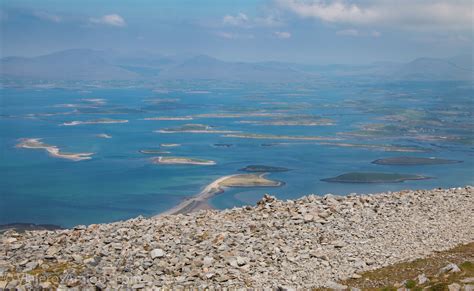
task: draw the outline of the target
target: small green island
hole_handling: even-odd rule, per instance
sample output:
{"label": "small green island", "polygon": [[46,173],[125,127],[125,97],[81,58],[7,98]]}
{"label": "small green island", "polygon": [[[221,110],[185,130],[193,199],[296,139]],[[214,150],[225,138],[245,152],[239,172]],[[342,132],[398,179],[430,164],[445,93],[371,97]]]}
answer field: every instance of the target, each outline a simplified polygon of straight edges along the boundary
{"label": "small green island", "polygon": [[282,172],[289,171],[289,169],[288,168],[272,166],[260,165],[249,165],[244,168],[239,169],[239,171],[252,172],[262,172],[260,173],[267,172]]}
{"label": "small green island", "polygon": [[420,157],[409,157],[406,156],[402,157],[395,157],[379,159],[373,161],[372,164],[387,165],[404,165],[408,166],[415,165],[438,165],[449,164],[462,163],[462,161],[437,158],[433,157],[426,158]]}
{"label": "small green island", "polygon": [[421,180],[430,179],[430,177],[425,177],[425,176],[409,174],[389,173],[367,172],[350,172],[335,177],[329,178],[321,179],[321,181],[338,183],[398,183],[403,182],[409,180]]}
{"label": "small green island", "polygon": [[213,165],[217,164],[214,161],[210,160],[182,157],[161,157],[161,156],[152,159],[153,163],[157,164],[176,165]]}

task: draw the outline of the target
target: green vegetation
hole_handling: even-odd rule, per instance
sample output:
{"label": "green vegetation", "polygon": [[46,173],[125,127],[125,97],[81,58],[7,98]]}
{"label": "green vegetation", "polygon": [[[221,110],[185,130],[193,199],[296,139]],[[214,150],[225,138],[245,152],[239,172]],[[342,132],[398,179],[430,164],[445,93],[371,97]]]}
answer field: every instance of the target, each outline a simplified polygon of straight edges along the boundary
{"label": "green vegetation", "polygon": [[415,280],[409,279],[411,280],[407,280],[405,284],[405,287],[410,289],[414,288],[417,284]]}

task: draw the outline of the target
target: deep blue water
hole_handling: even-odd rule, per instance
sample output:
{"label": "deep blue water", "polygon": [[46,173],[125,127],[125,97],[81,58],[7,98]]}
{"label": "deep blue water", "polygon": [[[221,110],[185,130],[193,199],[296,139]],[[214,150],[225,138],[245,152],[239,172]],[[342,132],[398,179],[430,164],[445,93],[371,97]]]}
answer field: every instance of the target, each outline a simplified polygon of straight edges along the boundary
{"label": "deep blue water", "polygon": [[[218,209],[254,203],[266,192],[284,199],[296,198],[311,193],[319,194],[332,193],[343,194],[459,186],[474,183],[472,84],[450,82],[424,83],[359,84],[346,82],[342,83],[277,86],[255,86],[236,84],[218,88],[202,85],[194,90],[205,90],[210,92],[197,94],[188,91],[194,84],[169,85],[167,94],[143,88],[95,89],[87,91],[68,89],[2,89],[0,98],[0,130],[1,134],[0,177],[0,224],[17,222],[49,223],[68,227],[73,225],[115,221],[141,215],[150,216],[170,208],[186,197],[196,194],[209,183],[221,176],[236,173],[238,169],[253,164],[288,167],[291,171],[271,174],[267,177],[284,181],[285,186],[278,188],[231,189],[211,200],[211,204]],[[219,130],[233,130],[248,133],[336,137],[345,143],[416,146],[431,150],[423,153],[401,153],[362,148],[324,145],[316,141],[270,140],[234,138],[225,137],[221,134],[157,133],[153,130],[183,125],[187,123],[209,124]],[[343,133],[357,130],[365,124],[389,122],[382,117],[406,110],[422,111],[421,121],[436,119],[438,123],[415,126],[418,134],[442,133],[457,136],[456,140],[423,140],[397,135],[366,138],[350,136]],[[238,123],[243,120],[265,120],[269,117],[199,118],[189,121],[149,121],[142,118],[161,116],[191,116],[208,113],[243,113],[259,111],[292,115],[311,114],[333,119],[334,126],[275,126]],[[321,179],[353,171],[393,172],[426,175],[434,179],[391,184],[341,184],[322,182]],[[180,147],[164,148],[176,156],[201,158],[217,161],[215,166],[154,165],[150,161],[151,156],[138,153],[143,149],[158,148],[161,143],[180,143]],[[50,157],[45,151],[15,148],[19,138],[42,138],[45,143],[58,146],[65,152],[94,152],[93,159],[76,162]],[[376,158],[406,156],[435,157],[462,160],[459,164],[424,166],[386,166],[371,164]],[[76,120],[92,120],[99,118],[128,119],[128,124],[95,124],[72,126],[59,126],[64,122]],[[63,108],[56,105],[69,103],[87,106],[83,98],[102,98],[107,102],[94,108]],[[213,147],[214,143],[229,143],[231,147]],[[112,139],[97,138],[100,133],[110,134]],[[162,99],[163,103],[150,103],[150,99]]]}

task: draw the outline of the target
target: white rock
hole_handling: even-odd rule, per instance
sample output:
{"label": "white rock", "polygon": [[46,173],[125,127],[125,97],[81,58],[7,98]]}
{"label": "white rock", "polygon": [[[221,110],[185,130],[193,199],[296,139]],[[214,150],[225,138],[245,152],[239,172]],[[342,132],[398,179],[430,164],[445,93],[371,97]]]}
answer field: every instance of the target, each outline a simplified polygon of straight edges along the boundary
{"label": "white rock", "polygon": [[152,259],[158,258],[162,258],[165,254],[163,250],[158,248],[153,250],[150,252],[150,256],[151,254]]}

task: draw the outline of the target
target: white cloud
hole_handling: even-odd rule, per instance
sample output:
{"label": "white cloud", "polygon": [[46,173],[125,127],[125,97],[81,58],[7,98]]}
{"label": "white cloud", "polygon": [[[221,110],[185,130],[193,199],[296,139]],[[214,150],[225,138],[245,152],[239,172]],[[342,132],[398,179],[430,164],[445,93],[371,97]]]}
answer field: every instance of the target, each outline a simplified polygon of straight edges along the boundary
{"label": "white cloud", "polygon": [[278,31],[274,32],[274,35],[278,38],[283,39],[287,39],[291,37],[291,33],[290,32],[282,31]]}
{"label": "white cloud", "polygon": [[112,26],[118,27],[122,27],[126,26],[126,23],[123,17],[117,14],[107,14],[109,15],[105,15],[99,18],[90,18],[90,22],[98,24],[102,24]]}
{"label": "white cloud", "polygon": [[255,35],[251,34],[243,34],[230,32],[220,31],[215,33],[218,37],[219,37],[227,39],[253,39]]}
{"label": "white cloud", "polygon": [[434,0],[430,1],[422,0],[399,0],[395,1],[383,0],[371,0],[361,1],[358,5],[352,1],[336,0],[332,1],[326,0],[310,0],[306,1],[298,0],[276,0],[280,8],[291,12],[302,18],[311,18],[330,23],[341,23],[355,25],[381,25],[401,28],[420,29],[458,29],[465,30],[472,29],[473,9],[472,0]]}
{"label": "white cloud", "polygon": [[359,31],[355,29],[347,29],[343,30],[340,30],[336,32],[337,35],[346,36],[359,36]]}
{"label": "white cloud", "polygon": [[232,15],[225,15],[222,20],[222,23],[225,25],[238,27],[242,28],[265,27],[275,27],[283,25],[282,21],[274,15],[269,14],[263,17],[256,17],[252,18],[245,14],[241,12],[234,16]]}
{"label": "white cloud", "polygon": [[235,16],[229,15],[225,15],[223,18],[223,22],[226,26],[227,25],[242,27],[250,27],[250,21],[247,15],[243,13],[239,13]]}

